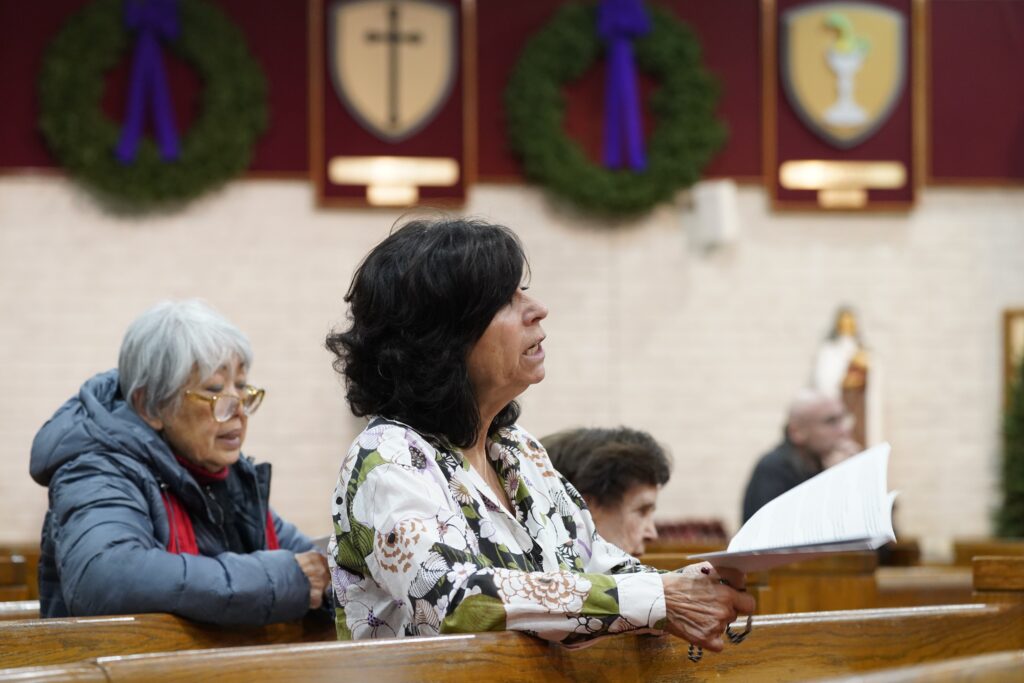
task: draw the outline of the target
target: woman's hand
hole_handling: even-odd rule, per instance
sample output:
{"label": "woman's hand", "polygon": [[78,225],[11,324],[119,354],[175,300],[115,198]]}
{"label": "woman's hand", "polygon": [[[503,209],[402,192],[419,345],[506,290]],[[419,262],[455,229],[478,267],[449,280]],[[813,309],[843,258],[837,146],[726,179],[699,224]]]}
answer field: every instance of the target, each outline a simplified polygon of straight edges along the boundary
{"label": "woman's hand", "polygon": [[755,608],[755,600],[750,596],[741,592],[745,585],[743,572],[725,569],[717,571],[707,562],[688,566],[679,572],[662,575],[665,597],[667,622],[666,631],[689,642],[715,652],[720,652],[723,648],[722,634],[727,626],[741,614],[752,614]]}
{"label": "woman's hand", "polygon": [[330,576],[328,567],[327,558],[316,550],[295,554],[295,560],[309,581],[310,587],[310,596],[309,609],[318,609],[323,601],[324,591],[330,583]]}

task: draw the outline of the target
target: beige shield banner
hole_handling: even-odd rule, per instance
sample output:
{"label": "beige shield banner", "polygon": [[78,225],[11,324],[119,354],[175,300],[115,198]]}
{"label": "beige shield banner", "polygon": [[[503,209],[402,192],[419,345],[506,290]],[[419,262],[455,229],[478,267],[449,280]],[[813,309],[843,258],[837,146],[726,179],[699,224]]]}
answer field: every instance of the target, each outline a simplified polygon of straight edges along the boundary
{"label": "beige shield banner", "polygon": [[789,102],[805,125],[830,144],[841,149],[849,149],[871,137],[888,119],[901,95],[906,83],[906,65],[907,27],[905,17],[894,9],[866,2],[824,2],[793,8],[780,16],[780,66],[783,85]]}
{"label": "beige shield banner", "polygon": [[336,2],[330,9],[328,54],[333,85],[339,98],[357,121],[376,136],[388,142],[398,142],[418,132],[433,119],[450,95],[455,79],[458,58],[456,18],[453,6],[422,0],[350,0]]}

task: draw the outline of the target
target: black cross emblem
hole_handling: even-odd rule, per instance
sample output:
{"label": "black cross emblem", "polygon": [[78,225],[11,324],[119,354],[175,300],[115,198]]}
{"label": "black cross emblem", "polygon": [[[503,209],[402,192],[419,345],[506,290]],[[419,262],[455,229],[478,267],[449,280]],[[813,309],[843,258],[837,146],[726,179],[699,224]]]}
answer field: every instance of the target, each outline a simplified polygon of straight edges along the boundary
{"label": "black cross emblem", "polygon": [[389,123],[392,127],[397,127],[399,111],[399,71],[398,50],[402,43],[419,43],[421,38],[420,33],[402,33],[399,28],[399,8],[397,2],[391,2],[388,12],[388,27],[386,31],[371,31],[366,34],[366,39],[370,42],[383,42],[387,44],[388,50],[388,70],[389,74],[388,85]]}

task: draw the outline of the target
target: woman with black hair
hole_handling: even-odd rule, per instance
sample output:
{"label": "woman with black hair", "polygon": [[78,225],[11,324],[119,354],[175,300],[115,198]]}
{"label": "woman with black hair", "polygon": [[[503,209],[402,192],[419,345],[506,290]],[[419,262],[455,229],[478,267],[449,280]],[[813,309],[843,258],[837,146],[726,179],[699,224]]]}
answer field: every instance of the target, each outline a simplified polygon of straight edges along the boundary
{"label": "woman with black hair", "polygon": [[742,588],[743,575],[731,572],[721,578],[709,564],[694,565],[677,573],[659,574],[598,536],[582,496],[555,471],[541,443],[515,424],[520,410],[514,398],[545,377],[542,321],[549,311],[527,292],[528,266],[521,243],[509,229],[479,221],[455,219],[409,222],[376,246],[359,266],[346,297],[351,308],[349,329],[328,335],[327,346],[336,356],[335,369],[345,377],[349,404],[356,415],[370,418],[342,465],[332,505],[334,532],[328,545],[339,638],[372,638],[511,629],[570,645],[601,635],[637,630],[666,631],[703,647],[721,651],[723,630],[738,614],[753,612],[753,599],[720,581]]}

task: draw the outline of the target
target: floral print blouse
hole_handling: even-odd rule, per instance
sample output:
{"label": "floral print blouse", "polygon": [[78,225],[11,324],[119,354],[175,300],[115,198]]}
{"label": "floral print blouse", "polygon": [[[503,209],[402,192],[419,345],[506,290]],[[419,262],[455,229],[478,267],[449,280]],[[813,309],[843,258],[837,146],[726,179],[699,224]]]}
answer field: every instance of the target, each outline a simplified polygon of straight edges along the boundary
{"label": "floral print blouse", "polygon": [[659,631],[665,617],[665,601],[660,575],[599,536],[579,492],[554,470],[545,450],[531,435],[516,426],[498,431],[488,442],[488,456],[515,511],[511,514],[458,450],[398,422],[376,417],[357,438],[341,468],[332,507],[334,529],[328,552],[336,604],[336,625],[339,639],[381,638],[514,629],[571,646],[604,635],[641,629]]}

